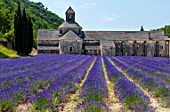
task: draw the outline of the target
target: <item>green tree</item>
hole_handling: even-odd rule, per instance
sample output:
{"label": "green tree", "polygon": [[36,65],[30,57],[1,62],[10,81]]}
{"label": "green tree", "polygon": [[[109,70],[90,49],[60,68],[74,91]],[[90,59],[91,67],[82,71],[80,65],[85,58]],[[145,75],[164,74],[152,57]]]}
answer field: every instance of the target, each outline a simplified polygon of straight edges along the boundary
{"label": "green tree", "polygon": [[144,29],[142,25],[140,31],[144,31]]}
{"label": "green tree", "polygon": [[3,7],[1,3],[0,8],[0,30],[3,34],[6,33],[11,29],[11,25],[12,15],[9,10]]}
{"label": "green tree", "polygon": [[18,2],[18,7],[17,14],[16,12],[14,19],[15,17],[14,22],[14,28],[15,32],[14,30],[15,38],[15,49],[19,55],[30,55],[28,54],[32,51],[33,43],[33,33],[32,22],[30,17],[27,17],[25,7],[22,13],[21,12],[20,2]]}

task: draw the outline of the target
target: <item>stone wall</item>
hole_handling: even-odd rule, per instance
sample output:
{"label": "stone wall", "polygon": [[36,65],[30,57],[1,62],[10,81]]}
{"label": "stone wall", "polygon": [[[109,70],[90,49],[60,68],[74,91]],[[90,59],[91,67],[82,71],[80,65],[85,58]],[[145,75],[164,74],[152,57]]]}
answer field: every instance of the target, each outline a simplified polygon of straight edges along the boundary
{"label": "stone wall", "polygon": [[[115,41],[116,48],[115,51],[115,55],[118,56],[151,56],[164,57],[168,57],[169,53],[169,42],[165,41],[155,41],[149,40],[151,41]],[[109,52],[109,50],[104,50],[103,48],[103,54],[105,55],[109,53],[106,53],[106,51]]]}
{"label": "stone wall", "polygon": [[77,41],[65,40],[63,41],[64,40],[60,41],[59,45],[60,49],[60,54],[82,54],[82,41]]}
{"label": "stone wall", "polygon": [[102,52],[103,56],[115,56],[115,48],[109,47],[102,47]]}
{"label": "stone wall", "polygon": [[131,40],[127,41],[114,41],[116,47],[114,48],[111,46],[101,46],[99,41],[84,41],[84,42],[80,40],[61,40],[58,44],[58,41],[54,42],[55,41],[51,41],[43,42],[45,41],[39,42],[39,46],[45,46],[50,48],[51,46],[58,47],[58,49],[54,50],[55,49],[50,50],[52,49],[46,50],[48,49],[42,50],[42,49],[37,52],[42,53],[48,53],[73,54],[81,54],[96,55],[115,56],[151,56],[164,57],[168,57],[169,55],[169,41],[164,40],[158,41],[160,40],[150,40],[144,41],[146,40],[141,41],[137,40],[135,41]]}

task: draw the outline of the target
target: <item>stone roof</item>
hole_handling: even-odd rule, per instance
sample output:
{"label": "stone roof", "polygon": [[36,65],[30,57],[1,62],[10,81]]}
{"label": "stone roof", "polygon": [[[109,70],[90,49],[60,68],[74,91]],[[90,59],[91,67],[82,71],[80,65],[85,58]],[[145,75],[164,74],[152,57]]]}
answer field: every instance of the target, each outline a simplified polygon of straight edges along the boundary
{"label": "stone roof", "polygon": [[69,30],[66,34],[59,38],[59,40],[82,40],[80,37],[71,30]]}
{"label": "stone roof", "polygon": [[[133,31],[135,32],[131,31],[84,31],[84,40],[113,40],[111,41],[116,40],[123,40],[121,41],[128,40],[144,40],[142,41],[149,40],[170,40],[168,37],[169,36],[164,36],[164,32],[162,31],[153,31],[155,32],[151,31],[152,32],[146,31]],[[39,30],[37,36],[37,40],[58,40],[60,38],[59,33],[59,31],[57,30]],[[66,37],[67,36],[71,39],[71,38],[76,39],[72,37],[74,36],[72,35],[75,35],[76,35],[76,38],[82,39],[79,37],[73,32],[72,33],[74,34],[71,34],[72,36],[70,38],[70,33],[69,35],[68,33],[65,37],[62,38],[68,38]]]}
{"label": "stone roof", "polygon": [[67,13],[75,13],[75,12],[70,6],[66,12]]}
{"label": "stone roof", "polygon": [[84,32],[85,38],[85,40],[89,40],[87,39],[94,40],[145,40],[149,39],[149,36],[147,32],[139,32],[135,31],[137,32],[128,31],[130,32],[126,31],[86,31]]}
{"label": "stone roof", "polygon": [[93,50],[100,49],[100,46],[85,46],[85,49],[88,50]]}
{"label": "stone roof", "polygon": [[[150,40],[150,37],[149,39],[150,32],[148,31],[84,31],[84,40]],[[166,36],[164,36],[162,32],[153,32],[151,36],[154,34],[156,34],[151,38],[156,39],[161,39],[166,40],[169,38]],[[154,37],[156,38],[153,38]]]}
{"label": "stone roof", "polygon": [[37,39],[38,40],[58,40],[59,38],[59,31],[57,30],[38,30]]}
{"label": "stone roof", "polygon": [[38,50],[59,50],[59,48],[57,47],[51,47],[47,46],[49,47],[43,46],[38,46]]}
{"label": "stone roof", "polygon": [[153,31],[149,32],[150,34],[150,39],[153,40],[168,40],[170,38],[168,36],[164,36],[165,34],[165,32],[163,31]]}
{"label": "stone roof", "polygon": [[60,25],[59,28],[59,29],[63,28],[67,28],[71,29],[74,28],[78,29],[82,29],[82,27],[76,22],[68,22],[66,21]]}
{"label": "stone roof", "polygon": [[169,37],[167,36],[151,36],[150,39],[153,40],[169,40]]}
{"label": "stone roof", "polygon": [[102,46],[109,47],[115,47],[115,43],[112,41],[102,40],[101,43]]}

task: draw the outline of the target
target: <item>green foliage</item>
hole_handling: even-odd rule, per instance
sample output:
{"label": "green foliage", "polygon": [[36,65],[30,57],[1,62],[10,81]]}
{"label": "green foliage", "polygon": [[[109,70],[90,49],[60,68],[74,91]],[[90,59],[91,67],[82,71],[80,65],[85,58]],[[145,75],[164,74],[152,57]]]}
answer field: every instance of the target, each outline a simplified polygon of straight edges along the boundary
{"label": "green foliage", "polygon": [[37,80],[36,82],[38,83],[39,87],[39,89],[44,89],[49,86],[49,81],[46,79],[45,81]]}
{"label": "green foliage", "polygon": [[161,96],[159,97],[164,98],[166,98],[164,97],[170,96],[170,92],[168,90],[164,85],[163,87],[159,87],[153,90],[153,95],[157,97]]}
{"label": "green foliage", "polygon": [[48,110],[49,101],[48,98],[44,97],[42,97],[40,98],[34,102],[33,107],[34,110],[40,110],[41,112],[45,112],[45,110]]}
{"label": "green foliage", "polygon": [[0,32],[0,40],[6,41],[6,38],[5,40],[4,36],[2,32]]}
{"label": "green foliage", "polygon": [[75,85],[77,91],[80,92],[81,88],[79,84],[77,82]]}
{"label": "green foliage", "polygon": [[68,94],[63,92],[53,91],[51,95],[52,95],[52,99],[49,103],[50,107],[49,105],[50,109],[53,109],[51,110],[56,111],[56,105],[60,105],[60,104],[68,102],[70,99],[69,95]]}
{"label": "green foliage", "polygon": [[1,45],[0,46],[0,58],[18,58],[19,57],[16,52],[13,51],[8,49],[5,47]]}
{"label": "green foliage", "polygon": [[4,39],[5,37],[6,41],[10,42],[14,42],[14,32],[15,31],[11,30],[10,31],[4,34]]}
{"label": "green foliage", "polygon": [[[138,111],[140,112],[147,111],[145,112],[150,111],[146,108],[144,108],[148,106],[146,105],[150,104],[144,100],[145,99],[141,97],[136,95],[131,95],[133,96],[130,96],[126,98],[125,98],[123,102],[128,109],[135,110],[135,112]],[[139,111],[139,107],[143,109],[141,109]]]}
{"label": "green foliage", "polygon": [[170,78],[163,78],[164,81],[168,83],[170,83]]}
{"label": "green foliage", "polygon": [[33,45],[33,35],[32,22],[30,18],[28,17],[27,16],[25,8],[23,9],[23,13],[21,13],[20,2],[18,2],[18,9],[16,13],[14,19],[15,17],[14,22],[14,26],[15,42],[15,49],[19,55],[29,55],[29,53],[31,53]]}
{"label": "green foliage", "polygon": [[8,81],[2,81],[1,85],[0,83],[0,88],[3,89],[4,89],[13,85]]}
{"label": "green foliage", "polygon": [[96,105],[97,106],[88,106],[86,110],[82,112],[103,112],[103,108]]}
{"label": "green foliage", "polygon": [[92,93],[90,94],[85,98],[87,101],[94,100],[103,102],[104,100],[102,96],[98,93]]}
{"label": "green foliage", "polygon": [[159,73],[156,72],[154,72],[150,74],[150,76],[154,77]]}
{"label": "green foliage", "polygon": [[134,79],[137,75],[137,73],[135,73],[131,75],[130,78]]}
{"label": "green foliage", "polygon": [[157,84],[158,83],[154,81],[150,81],[148,84],[147,82],[146,89],[149,89],[153,86]]}
{"label": "green foliage", "polygon": [[11,22],[13,21],[11,21],[13,17],[11,13],[10,14],[10,10],[6,9],[5,7],[1,5],[0,8],[0,30],[3,34],[9,32],[11,28]]}
{"label": "green foliage", "polygon": [[23,95],[20,91],[16,91],[18,92],[15,92],[13,96],[14,96],[14,99],[18,102],[16,103],[21,104],[25,103],[25,98],[24,93]]}
{"label": "green foliage", "polygon": [[52,101],[54,106],[57,104],[63,103],[62,102],[61,97],[63,94],[57,91],[53,91],[52,97]]}
{"label": "green foliage", "polygon": [[34,94],[37,94],[39,91],[38,87],[33,84],[30,84],[30,88],[32,89]]}
{"label": "green foliage", "polygon": [[144,29],[142,25],[140,31],[144,31]]}
{"label": "green foliage", "polygon": [[12,102],[8,99],[4,99],[0,100],[0,112],[15,112],[14,109],[14,102]]}
{"label": "green foliage", "polygon": [[[44,6],[41,2],[37,3],[32,2],[29,0],[20,0],[21,4],[21,9],[25,8],[27,9],[26,11],[29,18],[30,16],[32,23],[33,21],[33,28],[34,40],[33,45],[36,49],[37,45],[36,39],[37,35],[37,30],[40,29],[57,29],[59,25],[60,25],[65,21],[59,17],[59,16],[55,14],[50,11],[47,10],[48,8]],[[0,40],[10,41],[14,42],[14,16],[17,9],[17,1],[19,0],[0,0],[0,31]],[[3,33],[3,36],[1,36],[2,35]]]}
{"label": "green foliage", "polygon": [[112,82],[114,82],[122,77],[120,75],[116,75],[112,77]]}

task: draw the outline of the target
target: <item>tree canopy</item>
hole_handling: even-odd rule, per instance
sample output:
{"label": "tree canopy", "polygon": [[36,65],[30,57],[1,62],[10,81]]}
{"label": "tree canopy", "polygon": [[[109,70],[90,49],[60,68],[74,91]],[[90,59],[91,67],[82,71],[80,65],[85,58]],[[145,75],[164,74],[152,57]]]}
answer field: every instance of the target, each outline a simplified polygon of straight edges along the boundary
{"label": "tree canopy", "polygon": [[[27,15],[30,17],[33,23],[34,42],[34,47],[36,47],[36,43],[37,31],[39,29],[58,29],[58,26],[62,24],[64,21],[64,20],[54,13],[50,12],[52,11],[47,10],[48,8],[44,6],[41,2],[35,3],[28,0],[20,0],[21,4],[21,9],[26,8]],[[17,9],[17,4],[18,0],[0,0],[0,36],[0,40],[10,41],[14,42],[14,16]]]}
{"label": "tree canopy", "polygon": [[14,26],[15,42],[15,49],[19,55],[29,55],[29,53],[31,53],[33,45],[33,32],[32,25],[33,27],[32,23],[31,18],[27,16],[25,8],[24,7],[23,12],[21,11],[20,2],[18,2],[18,9],[15,15],[14,22]]}

